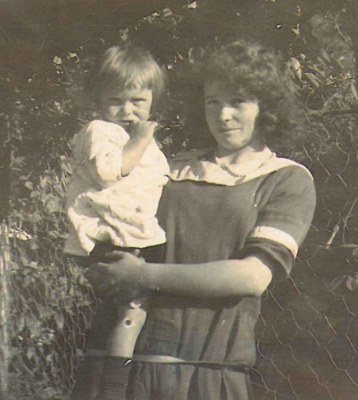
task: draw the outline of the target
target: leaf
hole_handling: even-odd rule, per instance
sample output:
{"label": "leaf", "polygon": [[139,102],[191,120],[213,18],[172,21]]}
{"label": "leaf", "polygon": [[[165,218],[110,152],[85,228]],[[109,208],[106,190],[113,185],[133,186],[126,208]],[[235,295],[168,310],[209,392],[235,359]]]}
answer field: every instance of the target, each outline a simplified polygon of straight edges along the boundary
{"label": "leaf", "polygon": [[343,283],[347,276],[345,275],[336,278],[332,280],[328,286],[329,291],[330,290],[334,290],[336,289]]}
{"label": "leaf", "polygon": [[331,59],[327,52],[323,49],[321,49],[321,53],[324,59],[325,60],[329,63],[331,63]]}
{"label": "leaf", "polygon": [[43,189],[44,188],[45,188],[48,182],[48,177],[44,177],[40,176],[39,186]]}
{"label": "leaf", "polygon": [[36,353],[33,347],[29,347],[27,350],[26,355],[27,359],[31,361],[33,359],[36,357]]}
{"label": "leaf", "polygon": [[52,194],[48,194],[45,198],[43,202],[44,205],[46,209],[49,213],[60,212],[61,210],[60,200],[55,196]]}
{"label": "leaf", "polygon": [[296,28],[292,28],[292,32],[296,35],[298,35],[296,36],[300,35],[300,26],[301,25],[297,24]]}
{"label": "leaf", "polygon": [[70,161],[66,156],[62,155],[61,155],[60,159],[61,163],[61,169],[65,172],[69,174],[72,174],[72,166]]}
{"label": "leaf", "polygon": [[358,258],[358,246],[355,246],[354,250],[352,252],[352,256]]}
{"label": "leaf", "polygon": [[54,316],[56,323],[57,327],[61,330],[63,329],[64,323],[64,318],[62,314],[57,314]]}
{"label": "leaf", "polygon": [[291,57],[290,60],[291,67],[295,73],[299,80],[303,79],[302,78],[302,67],[298,59],[294,57]]}
{"label": "leaf", "polygon": [[33,285],[35,281],[35,280],[31,275],[27,275],[23,280],[22,285],[23,288],[26,288]]}
{"label": "leaf", "polygon": [[191,9],[196,9],[197,7],[197,2],[195,1],[191,3],[186,6],[186,8]]}
{"label": "leaf", "polygon": [[16,323],[16,327],[18,332],[20,332],[24,329],[25,325],[25,318],[20,312],[18,316],[17,315]]}
{"label": "leaf", "polygon": [[73,52],[69,52],[67,56],[68,59],[75,59],[73,60],[77,62],[78,60],[79,62],[79,58],[77,54]]}
{"label": "leaf", "polygon": [[188,53],[188,58],[190,63],[194,63],[199,61],[203,59],[204,54],[204,50],[202,47],[198,47],[197,46],[193,47],[190,47]]}
{"label": "leaf", "polygon": [[320,86],[318,78],[313,74],[311,73],[305,73],[305,77],[315,86],[318,87]]}
{"label": "leaf", "polygon": [[50,237],[52,239],[57,239],[58,237],[58,233],[56,231],[50,230],[52,231],[48,231],[48,237]]}
{"label": "leaf", "polygon": [[34,188],[34,186],[32,182],[28,181],[23,185],[30,190],[33,190]]}
{"label": "leaf", "polygon": [[56,56],[53,58],[53,63],[57,65],[61,65],[62,63],[62,61],[60,57]]}
{"label": "leaf", "polygon": [[171,9],[169,8],[165,8],[161,11],[163,12],[163,17],[165,18],[173,16],[173,13]]}
{"label": "leaf", "polygon": [[351,84],[351,90],[353,95],[356,100],[358,100],[358,96],[356,88],[353,82]]}
{"label": "leaf", "polygon": [[37,239],[30,239],[28,242],[29,248],[32,250],[38,250],[40,247]]}
{"label": "leaf", "polygon": [[24,250],[19,247],[18,246],[19,258],[20,263],[21,261],[22,266],[26,266],[29,262],[29,260]]}
{"label": "leaf", "polygon": [[353,276],[347,276],[346,283],[347,287],[350,291],[354,291],[357,288],[358,284],[358,276],[357,274]]}

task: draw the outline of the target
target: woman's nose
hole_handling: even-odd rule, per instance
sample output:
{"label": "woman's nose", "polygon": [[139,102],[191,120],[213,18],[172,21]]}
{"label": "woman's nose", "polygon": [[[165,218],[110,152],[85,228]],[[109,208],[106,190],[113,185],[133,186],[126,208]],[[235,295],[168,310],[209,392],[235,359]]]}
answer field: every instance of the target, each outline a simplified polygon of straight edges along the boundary
{"label": "woman's nose", "polygon": [[220,116],[220,120],[225,121],[227,121],[231,119],[232,117],[232,108],[228,106],[223,106],[221,109]]}

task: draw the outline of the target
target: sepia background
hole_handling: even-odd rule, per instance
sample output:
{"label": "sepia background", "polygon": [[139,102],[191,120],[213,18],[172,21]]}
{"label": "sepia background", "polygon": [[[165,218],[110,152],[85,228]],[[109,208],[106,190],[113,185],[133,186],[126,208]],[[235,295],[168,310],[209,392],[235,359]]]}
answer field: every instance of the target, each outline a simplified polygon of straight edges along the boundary
{"label": "sepia background", "polygon": [[214,44],[238,38],[256,40],[275,49],[280,55],[301,103],[305,122],[296,132],[288,132],[285,138],[270,138],[270,145],[279,155],[290,157],[306,165],[314,176],[318,194],[317,211],[310,231],[290,278],[269,288],[263,299],[263,309],[256,331],[258,354],[257,362],[251,373],[257,400],[358,400],[358,133],[356,123],[358,100],[355,78],[357,69],[355,58],[358,47],[358,4],[355,0],[1,0],[0,7],[0,218],[1,225],[0,258],[0,397],[5,400],[65,400],[71,391],[76,371],[86,350],[86,335],[97,303],[81,270],[75,263],[63,259],[62,250],[67,231],[64,201],[66,182],[71,174],[68,142],[83,123],[94,116],[83,86],[94,58],[110,45],[131,41],[146,46],[167,70],[168,91],[162,108],[155,117],[163,126],[158,138],[168,158],[186,149],[207,145],[208,139],[196,88],[195,67]]}

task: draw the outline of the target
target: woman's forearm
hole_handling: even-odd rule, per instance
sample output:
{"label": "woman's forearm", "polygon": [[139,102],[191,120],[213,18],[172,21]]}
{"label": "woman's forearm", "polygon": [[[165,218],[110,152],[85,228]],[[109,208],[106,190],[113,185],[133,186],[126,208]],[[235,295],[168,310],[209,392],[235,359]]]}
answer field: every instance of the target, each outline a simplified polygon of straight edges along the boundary
{"label": "woman's forearm", "polygon": [[260,296],[266,289],[272,278],[271,270],[258,257],[249,257],[242,260],[226,260],[211,262],[200,264],[157,264],[147,263],[145,267],[146,273],[142,275],[140,284],[152,290],[157,290],[178,295],[217,298],[236,296]]}

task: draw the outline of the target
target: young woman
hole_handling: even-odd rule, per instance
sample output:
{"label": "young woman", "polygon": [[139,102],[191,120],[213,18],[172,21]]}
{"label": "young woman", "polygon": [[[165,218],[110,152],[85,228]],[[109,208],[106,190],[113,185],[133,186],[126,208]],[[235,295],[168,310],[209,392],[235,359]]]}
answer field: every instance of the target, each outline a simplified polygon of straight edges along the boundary
{"label": "young woman", "polygon": [[[274,54],[257,45],[239,41],[225,46],[212,53],[203,70],[205,113],[208,128],[216,143],[214,148],[191,152],[176,158],[171,164],[170,180],[163,193],[159,207],[158,218],[167,235],[167,246],[165,264],[147,262],[128,253],[112,252],[113,263],[93,265],[88,275],[97,290],[109,299],[114,298],[121,291],[123,299],[138,285],[153,292],[146,322],[137,342],[127,394],[130,400],[245,400],[254,398],[247,371],[255,362],[254,327],[260,311],[260,297],[272,281],[289,275],[298,250],[308,231],[315,209],[315,192],[312,176],[306,168],[288,159],[279,158],[267,147],[265,137],[274,134],[291,133],[285,130],[290,126],[294,99]],[[122,288],[128,288],[126,296]]]}

